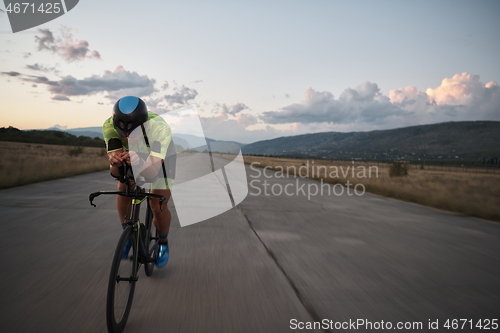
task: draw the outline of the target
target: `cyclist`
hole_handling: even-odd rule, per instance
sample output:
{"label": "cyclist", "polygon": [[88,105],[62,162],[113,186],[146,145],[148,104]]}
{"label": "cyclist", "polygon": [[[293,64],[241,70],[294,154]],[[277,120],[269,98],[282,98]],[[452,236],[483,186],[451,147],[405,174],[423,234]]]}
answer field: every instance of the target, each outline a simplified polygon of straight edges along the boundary
{"label": "cyclist", "polygon": [[[170,189],[173,185],[173,167],[166,168],[164,163],[168,155],[172,155],[173,143],[171,129],[162,117],[148,111],[145,103],[142,99],[132,96],[127,96],[118,100],[114,106],[112,116],[103,123],[103,134],[106,145],[111,175],[117,179],[117,187],[118,191],[126,190],[126,185],[118,181],[123,170],[123,162],[132,165],[133,172],[151,180],[151,192],[165,196],[165,200],[160,210],[159,199],[150,197],[154,224],[159,234],[159,253],[155,263],[157,267],[164,267],[169,259],[168,236],[171,219],[171,213],[166,205],[171,195]],[[116,204],[122,227],[125,228],[125,217],[132,198],[117,195]],[[131,245],[130,240],[124,248],[123,257],[127,258]],[[138,148],[138,141],[144,143],[145,149]]]}

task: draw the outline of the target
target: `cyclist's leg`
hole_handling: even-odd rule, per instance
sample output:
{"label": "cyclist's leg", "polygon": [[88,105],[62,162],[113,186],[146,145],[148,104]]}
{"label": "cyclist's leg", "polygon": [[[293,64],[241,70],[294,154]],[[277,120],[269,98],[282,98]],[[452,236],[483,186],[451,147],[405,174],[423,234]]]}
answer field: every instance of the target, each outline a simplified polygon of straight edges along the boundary
{"label": "cyclist's leg", "polygon": [[171,214],[168,208],[167,203],[171,195],[170,190],[156,189],[151,192],[162,195],[166,197],[166,200],[164,201],[160,211],[159,199],[151,198],[151,207],[153,211],[154,216],[153,221],[158,232],[159,238],[158,255],[154,264],[158,267],[162,267],[166,265],[168,261],[169,257],[168,239],[167,238],[170,226]]}
{"label": "cyclist's leg", "polygon": [[[153,221],[157,230],[160,235],[168,234],[170,226],[171,218],[171,214],[168,208],[167,204],[170,198],[171,194],[170,190],[157,189],[153,189],[152,192],[153,193],[165,196],[166,198],[162,205],[161,210],[159,204],[159,199],[155,198],[150,198],[151,206],[154,216]],[[160,238],[159,243],[164,243],[167,241],[167,237],[163,237],[165,238]]]}
{"label": "cyclist's leg", "polygon": [[[129,212],[130,214],[130,208],[131,198],[122,196],[117,194],[116,199],[116,204],[120,222],[123,224],[125,221],[125,217]],[[126,184],[122,183],[118,180],[116,181],[117,185],[117,191],[125,191],[126,189]]]}
{"label": "cyclist's leg", "polygon": [[[131,198],[122,196],[117,194],[116,199],[116,204],[118,213],[122,228],[125,228],[126,225],[124,224],[125,220],[125,216],[130,216]],[[122,259],[128,258],[129,251],[132,245],[130,239],[124,247],[122,255]],[[117,180],[117,191],[126,191],[126,185]]]}
{"label": "cyclist's leg", "polygon": [[[130,211],[130,207],[131,198],[121,196],[117,194],[116,199],[116,204],[117,210],[119,217],[119,219],[122,224],[122,226],[125,221],[125,217]],[[118,167],[114,165],[110,165],[110,173],[112,177],[116,179],[116,183],[117,191],[126,191],[126,184],[120,182],[119,180],[121,176],[124,171],[123,167]],[[123,150],[118,151],[123,153]]]}

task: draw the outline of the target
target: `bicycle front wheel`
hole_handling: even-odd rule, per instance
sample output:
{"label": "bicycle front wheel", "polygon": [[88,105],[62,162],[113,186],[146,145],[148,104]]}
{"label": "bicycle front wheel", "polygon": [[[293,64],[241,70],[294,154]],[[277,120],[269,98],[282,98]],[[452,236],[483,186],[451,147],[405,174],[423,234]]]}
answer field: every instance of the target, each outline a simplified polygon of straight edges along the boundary
{"label": "bicycle front wheel", "polygon": [[137,255],[135,238],[131,226],[129,226],[123,232],[118,243],[114,256],[108,284],[108,288],[106,310],[106,315],[108,330],[111,333],[121,333],[125,327],[130,311],[137,279]]}

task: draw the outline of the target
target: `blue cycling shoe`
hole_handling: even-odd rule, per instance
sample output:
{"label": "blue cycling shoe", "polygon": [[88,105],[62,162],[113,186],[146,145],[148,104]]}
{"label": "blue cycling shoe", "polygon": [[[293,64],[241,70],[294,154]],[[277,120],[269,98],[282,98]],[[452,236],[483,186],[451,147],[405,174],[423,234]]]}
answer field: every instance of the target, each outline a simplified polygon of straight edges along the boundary
{"label": "blue cycling shoe", "polygon": [[165,243],[159,243],[159,251],[158,256],[156,260],[155,265],[160,268],[166,265],[168,261],[169,257],[169,252],[168,241]]}
{"label": "blue cycling shoe", "polygon": [[126,259],[128,258],[128,254],[132,245],[132,241],[129,239],[125,245],[123,249],[122,255],[121,257],[122,259]]}

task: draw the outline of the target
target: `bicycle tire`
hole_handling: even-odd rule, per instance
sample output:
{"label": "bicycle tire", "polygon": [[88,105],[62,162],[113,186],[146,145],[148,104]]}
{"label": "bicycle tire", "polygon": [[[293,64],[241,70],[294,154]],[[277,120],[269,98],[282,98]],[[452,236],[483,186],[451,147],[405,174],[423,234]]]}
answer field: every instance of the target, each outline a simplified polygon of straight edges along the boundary
{"label": "bicycle tire", "polygon": [[[148,202],[146,216],[146,237],[144,245],[149,257],[156,259],[156,249],[157,245],[158,233],[153,222],[152,223],[153,214],[151,209],[149,205],[149,199]],[[151,276],[154,270],[155,265],[154,261],[152,262],[148,262],[144,264],[144,268],[146,276]]]}
{"label": "bicycle tire", "polygon": [[[112,265],[109,278],[106,308],[106,317],[108,332],[113,333],[121,333],[124,329],[129,316],[135,288],[135,284],[137,280],[137,255],[136,244],[134,234],[131,226],[128,226],[123,232],[118,242],[113,259]],[[125,244],[130,240],[133,243],[130,249],[132,252],[132,257],[127,256],[126,260],[121,258]],[[128,281],[118,279],[124,279],[128,279]]]}

